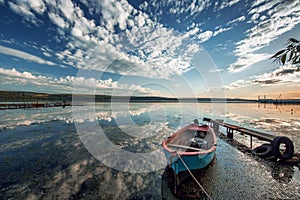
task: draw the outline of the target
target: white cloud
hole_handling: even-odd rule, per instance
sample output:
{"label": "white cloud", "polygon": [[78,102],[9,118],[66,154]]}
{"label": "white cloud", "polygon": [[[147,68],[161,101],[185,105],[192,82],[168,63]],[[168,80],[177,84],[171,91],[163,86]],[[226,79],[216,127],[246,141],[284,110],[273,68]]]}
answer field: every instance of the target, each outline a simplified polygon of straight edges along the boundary
{"label": "white cloud", "polygon": [[260,14],[256,13],[254,13],[251,17],[252,22],[257,23],[260,16]]}
{"label": "white cloud", "polygon": [[219,34],[232,29],[232,27],[228,27],[230,28],[221,28],[214,32],[213,35],[214,36],[218,35]]}
{"label": "white cloud", "polygon": [[[189,61],[191,60],[196,48],[187,48],[191,50],[191,53],[185,49],[190,44],[182,44],[188,37],[185,35],[176,35],[172,30],[168,30],[160,25],[156,25],[150,21],[145,15],[138,15],[140,19],[142,16],[146,24],[138,22],[141,20],[137,19],[136,25],[129,31],[127,30],[118,34],[109,34],[110,31],[102,27],[95,27],[86,21],[83,25],[73,27],[72,33],[82,40],[71,41],[70,44],[71,49],[67,49],[63,52],[58,53],[59,58],[64,59],[65,64],[69,64],[79,68],[99,70],[131,75],[147,76],[165,78],[173,74],[181,74],[188,70],[190,66]],[[79,57],[69,53],[74,49],[81,49],[84,53]],[[97,31],[96,35],[90,37],[91,33],[96,29]],[[83,39],[84,32],[88,36]],[[91,43],[92,37],[96,38]],[[85,29],[84,24],[88,24]]]}
{"label": "white cloud", "polygon": [[222,3],[220,7],[220,9],[223,9],[227,7],[231,7],[232,5],[236,4],[242,0],[230,0],[228,1],[222,1]]}
{"label": "white cloud", "polygon": [[26,16],[32,18],[36,19],[35,15],[31,12],[29,7],[23,2],[19,2],[19,4],[16,4],[12,2],[8,2],[9,5],[12,10],[18,14]]}
{"label": "white cloud", "polygon": [[182,22],[184,20],[189,21],[193,23],[194,19],[207,8],[212,4],[212,1],[208,0],[200,0],[202,1],[196,0],[177,1],[171,0],[166,1],[156,0],[152,0],[151,3],[145,3],[145,2],[139,6],[139,10],[150,15],[152,20],[154,20],[155,23],[162,19],[166,17],[166,13],[173,15],[175,19],[174,20],[178,23]]}
{"label": "white cloud", "polygon": [[229,84],[222,87],[222,89],[227,90],[232,90],[243,87],[246,87],[252,84],[252,81],[248,80],[241,79],[236,81],[235,81]]}
{"label": "white cloud", "polygon": [[8,2],[9,7],[16,13],[23,16],[24,17],[23,19],[32,23],[36,25],[40,24],[42,22],[36,16],[34,12],[39,13],[37,14],[42,14],[46,9],[45,5],[42,0],[28,0],[24,1],[16,1],[15,3],[13,2]]}
{"label": "white cloud", "polygon": [[289,64],[289,65],[282,66],[279,68],[270,73],[266,73],[254,77],[254,82],[259,83],[266,85],[291,84],[291,83],[295,84],[300,83],[300,70]]}
{"label": "white cloud", "polygon": [[[253,15],[252,18],[254,26],[246,32],[247,36],[246,38],[236,43],[237,45],[236,49],[234,52],[237,57],[240,58],[227,69],[232,72],[237,71],[248,68],[253,64],[267,58],[267,54],[256,54],[255,52],[269,45],[273,41],[280,35],[284,33],[293,29],[296,25],[300,23],[300,14],[299,12],[300,6],[299,2],[295,0],[296,1],[288,1],[284,2],[280,1],[270,1],[265,4],[261,4],[261,1],[256,1],[253,6],[248,13]],[[267,13],[267,16],[264,15],[262,16],[263,13]]]}
{"label": "white cloud", "polygon": [[[132,94],[141,95],[162,95],[159,91],[154,90],[134,84],[129,85],[122,83],[122,84],[111,80],[113,79],[102,80],[98,80],[94,78],[79,77],[69,76],[58,78],[51,77],[47,76],[35,75],[29,72],[20,72],[15,69],[8,69],[0,68],[0,76],[1,80],[0,89],[5,89],[9,88],[12,90],[18,90],[19,85],[23,88],[29,88],[33,91],[39,92],[41,86],[47,86],[47,92],[63,93],[64,92],[70,93],[73,91],[74,83],[76,83],[77,91],[81,91],[82,93],[93,94],[95,89],[101,94],[107,94],[128,95]],[[11,88],[14,87],[14,89]]]}
{"label": "white cloud", "polygon": [[186,33],[186,37],[188,37],[196,35],[200,30],[198,27],[195,27],[193,28],[187,32]]}
{"label": "white cloud", "polygon": [[199,39],[201,43],[206,41],[210,39],[213,35],[213,32],[211,31],[206,31],[204,32],[203,32],[198,35],[198,39]]}
{"label": "white cloud", "polygon": [[44,12],[46,9],[46,7],[43,1],[44,0],[27,0],[28,3],[32,9],[36,12],[40,14],[44,13]]}
{"label": "white cloud", "polygon": [[138,27],[143,27],[145,24],[145,17],[140,14],[137,16],[136,17],[136,22]]}
{"label": "white cloud", "polygon": [[242,16],[240,17],[228,22],[227,25],[236,24],[238,22],[244,21],[246,19],[245,16]]}
{"label": "white cloud", "polygon": [[190,5],[186,11],[187,12],[191,12],[191,16],[195,15],[196,13],[200,13],[202,11],[212,3],[209,1],[201,1],[193,0],[192,4],[191,2]]}
{"label": "white cloud", "polygon": [[26,60],[34,62],[41,64],[51,65],[55,65],[56,64],[50,61],[47,61],[41,58],[25,52],[18,50],[2,46],[0,46],[0,53],[3,54],[20,58]]}
{"label": "white cloud", "polygon": [[27,72],[20,72],[13,68],[14,69],[6,69],[0,68],[0,72],[1,82],[0,86],[4,88],[1,89],[5,89],[7,85],[9,86],[13,86],[16,91],[20,86],[22,86],[27,84],[30,82],[32,85],[39,86],[43,85],[44,79],[46,79],[46,77],[44,76],[35,76],[31,74],[33,73]]}
{"label": "white cloud", "polygon": [[[57,59],[66,65],[82,69],[105,71],[127,75],[161,78],[168,78],[175,74],[183,74],[191,69],[191,61],[196,52],[201,50],[200,46],[192,45],[190,38],[199,32],[199,28],[195,27],[186,34],[182,34],[171,29],[166,28],[149,17],[146,13],[135,9],[126,1],[109,0],[99,1],[81,1],[88,6],[91,15],[102,16],[98,19],[93,19],[87,18],[83,10],[70,0],[51,1],[47,0],[42,1],[40,0],[35,3],[18,3],[18,7],[23,6],[25,11],[18,14],[37,18],[36,13],[48,12],[47,14],[52,23],[58,27],[59,34],[55,37],[58,42],[67,38],[65,49],[55,53]],[[176,8],[178,13],[195,12],[200,12],[211,3],[208,1],[198,1],[192,0],[191,3],[173,1],[171,4]],[[206,31],[198,36],[200,42],[208,41],[213,35],[213,31]],[[214,35],[218,34],[229,29],[219,29]],[[164,2],[153,2],[153,5],[168,3]],[[43,55],[49,55],[44,50]],[[188,12],[184,7],[188,7]]]}
{"label": "white cloud", "polygon": [[[107,0],[103,1],[82,1],[90,6],[90,10],[91,14],[102,15],[97,26],[94,20],[87,19],[83,11],[69,0],[65,1],[60,0],[57,3],[45,0],[47,9],[52,11],[48,13],[49,18],[60,30],[61,39],[57,36],[58,41],[71,34],[74,37],[68,37],[68,42],[64,50],[56,53],[57,59],[67,65],[82,69],[88,69],[118,73],[125,75],[133,75],[151,77],[167,78],[175,74],[181,74],[191,69],[190,62],[193,58],[193,56],[200,47],[190,46],[189,37],[198,31],[196,28],[188,34],[175,33],[172,29],[168,29],[150,19],[150,17],[146,14],[134,9],[129,3],[125,2]],[[194,2],[196,6],[189,9],[201,10],[204,4],[199,5]],[[201,40],[207,40],[210,36],[203,33]],[[33,8],[27,7],[29,11],[42,7],[35,5],[36,6]],[[119,29],[117,33],[115,29],[117,25]],[[23,12],[18,14],[24,15]]]}
{"label": "white cloud", "polygon": [[278,3],[282,3],[282,1],[278,0],[258,0],[254,1],[252,5],[252,9],[250,10],[249,14],[257,13],[261,13],[267,11],[271,9],[276,5],[278,5]]}
{"label": "white cloud", "polygon": [[[103,1],[99,1],[95,2],[96,10],[95,10],[103,15],[102,21],[102,25],[110,32],[113,33],[114,31],[114,26],[118,26],[121,30],[125,30],[127,27],[127,23],[132,12],[133,8],[130,4],[124,1],[109,0],[105,0]],[[144,18],[140,15],[138,15],[137,18],[136,22],[138,22],[140,26],[143,26],[145,22]]]}
{"label": "white cloud", "polygon": [[263,60],[265,60],[271,57],[271,55],[267,54],[259,54],[247,53],[249,54],[244,54],[239,57],[238,58],[236,62],[230,65],[230,67],[228,69],[229,72],[238,72],[243,70],[249,67],[253,64],[259,62]]}
{"label": "white cloud", "polygon": [[289,64],[289,65],[282,66],[275,70],[271,72],[253,76],[249,77],[247,80],[243,79],[238,80],[224,86],[223,89],[228,90],[232,90],[237,89],[243,87],[247,87],[255,85],[258,85],[262,87],[271,87],[280,85],[283,87],[279,89],[293,85],[291,86],[295,87],[300,86],[300,70]]}
{"label": "white cloud", "polygon": [[[224,28],[222,27],[216,27],[217,30],[215,31],[214,32],[209,30],[199,33],[202,30],[199,27],[194,24],[193,23],[189,30],[185,33],[185,37],[195,37],[199,39],[200,40],[199,43],[202,43],[209,40],[213,37],[218,35],[219,34],[232,29],[233,27]],[[239,20],[243,20],[241,16],[240,19],[236,19],[228,23],[227,22],[227,26],[229,24],[235,23],[234,22]]]}
{"label": "white cloud", "polygon": [[59,0],[57,5],[60,11],[64,14],[65,18],[71,22],[73,22],[75,10],[74,6],[71,0]]}
{"label": "white cloud", "polygon": [[48,15],[50,19],[54,24],[63,29],[67,27],[68,27],[68,23],[65,22],[63,18],[58,15],[59,14],[49,12]]}

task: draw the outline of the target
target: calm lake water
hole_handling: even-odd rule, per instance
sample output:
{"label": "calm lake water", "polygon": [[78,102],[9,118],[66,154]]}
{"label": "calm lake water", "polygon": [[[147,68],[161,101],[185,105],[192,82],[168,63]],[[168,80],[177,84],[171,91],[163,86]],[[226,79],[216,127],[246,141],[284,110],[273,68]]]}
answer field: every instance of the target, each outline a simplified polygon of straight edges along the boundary
{"label": "calm lake water", "polygon": [[[0,110],[0,199],[176,199],[172,193],[166,179],[168,175],[165,170],[166,162],[160,147],[162,140],[181,127],[191,122],[196,118],[209,117],[215,119],[220,119],[246,127],[259,130],[276,135],[287,136],[294,142],[295,152],[300,152],[300,105],[294,105],[276,106],[271,104],[230,103],[226,104],[192,103],[113,103],[97,103],[96,105],[59,108],[29,109],[23,110]],[[209,167],[197,173],[196,177],[213,199],[300,199],[300,179],[299,166],[291,166],[260,159],[248,153],[241,152],[236,146],[223,140],[219,139],[216,157]],[[200,191],[192,180],[188,178],[183,183],[182,190],[186,187],[196,193]],[[249,146],[249,137],[237,134],[233,136],[241,143]],[[259,146],[262,142],[254,140],[254,146]]]}

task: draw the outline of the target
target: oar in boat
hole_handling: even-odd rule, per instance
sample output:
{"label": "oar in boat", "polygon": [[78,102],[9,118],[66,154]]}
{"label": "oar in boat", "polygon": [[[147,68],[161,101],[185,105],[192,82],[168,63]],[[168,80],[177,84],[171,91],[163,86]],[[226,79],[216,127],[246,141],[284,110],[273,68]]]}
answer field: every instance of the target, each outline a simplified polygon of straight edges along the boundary
{"label": "oar in boat", "polygon": [[172,147],[184,149],[189,149],[198,151],[202,151],[203,149],[192,147],[183,145],[171,144],[167,144],[167,146]]}

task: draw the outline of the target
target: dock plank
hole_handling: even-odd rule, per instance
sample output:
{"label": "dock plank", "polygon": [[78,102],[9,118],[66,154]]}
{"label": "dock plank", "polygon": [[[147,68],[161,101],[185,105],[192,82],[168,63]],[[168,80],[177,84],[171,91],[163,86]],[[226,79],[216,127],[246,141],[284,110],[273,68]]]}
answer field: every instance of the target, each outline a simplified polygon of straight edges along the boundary
{"label": "dock plank", "polygon": [[244,134],[245,134],[258,138],[258,139],[271,142],[277,136],[266,133],[265,133],[255,130],[250,129],[235,125],[229,123],[213,121],[218,124],[220,124],[219,125],[230,129],[241,133]]}

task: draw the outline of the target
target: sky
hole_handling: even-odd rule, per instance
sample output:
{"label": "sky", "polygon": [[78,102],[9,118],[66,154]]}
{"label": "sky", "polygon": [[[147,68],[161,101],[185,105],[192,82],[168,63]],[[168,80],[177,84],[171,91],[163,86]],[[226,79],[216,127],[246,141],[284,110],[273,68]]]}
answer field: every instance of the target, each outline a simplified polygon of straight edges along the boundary
{"label": "sky", "polygon": [[222,97],[256,99],[265,95],[269,98],[300,98],[300,73],[290,63],[283,66],[269,59],[273,54],[285,47],[289,38],[300,39],[300,4],[298,0],[214,0],[155,0],[151,1],[131,0],[0,0],[0,90],[44,92],[51,93],[74,93],[139,96],[190,97]]}

